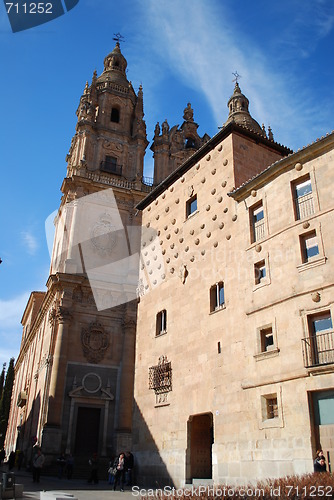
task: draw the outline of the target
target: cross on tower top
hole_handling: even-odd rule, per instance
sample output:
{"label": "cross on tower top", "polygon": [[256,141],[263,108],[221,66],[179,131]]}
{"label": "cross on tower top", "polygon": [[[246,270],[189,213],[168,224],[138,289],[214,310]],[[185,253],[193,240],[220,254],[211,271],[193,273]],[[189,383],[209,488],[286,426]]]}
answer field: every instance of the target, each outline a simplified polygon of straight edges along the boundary
{"label": "cross on tower top", "polygon": [[240,76],[237,71],[231,73],[236,77],[231,81],[238,83],[238,79],[241,78],[241,74]]}
{"label": "cross on tower top", "polygon": [[113,40],[117,42],[117,43],[124,42],[125,40],[123,36],[118,32],[119,33],[114,34]]}

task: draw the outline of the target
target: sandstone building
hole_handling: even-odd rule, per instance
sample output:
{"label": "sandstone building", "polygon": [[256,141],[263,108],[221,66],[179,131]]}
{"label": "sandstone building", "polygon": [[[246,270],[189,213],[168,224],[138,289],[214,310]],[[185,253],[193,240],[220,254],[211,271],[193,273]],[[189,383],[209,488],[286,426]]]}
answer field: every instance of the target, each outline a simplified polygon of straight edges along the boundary
{"label": "sandstone building", "polygon": [[334,456],[334,414],[333,251],[333,186],[334,134],[330,134],[295,153],[274,141],[272,131],[260,126],[250,115],[248,98],[242,93],[237,81],[228,105],[228,118],[214,138],[199,137],[190,104],[185,108],[183,125],[171,127],[166,121],[156,127],[152,145],[155,167],[153,184],[143,177],[144,154],[148,144],[144,120],[142,88],[136,93],[126,76],[126,61],[117,42],[115,49],[105,58],[103,74],[95,74],[80,99],[76,131],[67,160],[67,174],[62,185],[63,197],[55,220],[56,232],[47,292],[33,292],[24,311],[22,346],[16,365],[14,392],[5,448],[29,450],[36,439],[41,444],[50,463],[62,450],[81,457],[95,450],[105,457],[130,447],[134,453],[139,483],[179,486],[207,478],[216,482],[243,483],[257,479],[312,471],[312,456],[320,443],[329,458]]}
{"label": "sandstone building", "polygon": [[[86,84],[77,112],[78,121],[67,159],[67,172],[61,187],[62,197],[55,223],[55,237],[50,271],[46,292],[32,292],[22,318],[23,332],[21,348],[15,367],[15,379],[9,427],[6,438],[6,451],[21,449],[29,459],[32,444],[39,442],[49,464],[62,452],[82,457],[97,451],[101,456],[110,457],[119,450],[131,448],[135,336],[137,303],[136,292],[138,281],[135,257],[140,245],[141,219],[136,206],[153,187],[143,176],[143,160],[148,145],[143,108],[143,91],[140,86],[137,94],[126,75],[127,63],[117,42],[115,48],[104,60],[104,69],[100,77],[94,72],[91,85]],[[188,104],[182,128],[171,128],[166,121],[160,138],[156,128],[154,143],[161,167],[157,167],[156,174],[160,180],[159,168],[166,175],[172,171],[175,162],[190,155],[210,137],[199,138],[191,109]],[[163,147],[172,150],[171,160],[164,158]]]}
{"label": "sandstone building", "polygon": [[270,129],[268,135],[249,114],[248,102],[237,83],[229,104],[229,117],[220,131],[137,205],[142,211],[142,226],[154,228],[157,236],[153,242],[143,241],[144,260],[141,271],[141,286],[136,339],[135,384],[135,405],[133,441],[140,477],[150,485],[154,478],[160,486],[172,483],[179,486],[207,478],[218,484],[246,484],[257,479],[313,472],[313,455],[321,444],[329,462],[334,456],[334,341],[333,324],[334,304],[333,227],[334,133],[324,137],[294,154],[274,141]]}

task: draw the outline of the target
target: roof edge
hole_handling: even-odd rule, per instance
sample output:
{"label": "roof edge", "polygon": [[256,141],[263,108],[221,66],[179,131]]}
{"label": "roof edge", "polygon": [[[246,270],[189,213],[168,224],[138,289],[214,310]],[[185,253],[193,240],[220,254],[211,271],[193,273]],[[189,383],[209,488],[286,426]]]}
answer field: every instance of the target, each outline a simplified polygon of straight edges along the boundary
{"label": "roof edge", "polygon": [[156,187],[141,201],[136,206],[137,210],[142,210],[146,207],[187,171],[206,154],[211,151],[219,143],[233,132],[235,132],[248,137],[253,140],[279,152],[285,155],[292,153],[291,149],[267,138],[241,125],[234,122],[230,122],[219,130],[219,132],[215,135],[183,163]]}
{"label": "roof edge", "polygon": [[332,132],[328,132],[326,135],[316,139],[315,141],[304,147],[275,162],[267,167],[258,174],[248,180],[239,187],[228,193],[228,195],[237,201],[241,200],[249,194],[252,189],[262,187],[269,180],[278,175],[283,171],[291,166],[292,163],[298,162],[305,157],[305,153],[308,155],[312,155],[318,149],[324,150],[332,141],[334,144],[334,129]]}

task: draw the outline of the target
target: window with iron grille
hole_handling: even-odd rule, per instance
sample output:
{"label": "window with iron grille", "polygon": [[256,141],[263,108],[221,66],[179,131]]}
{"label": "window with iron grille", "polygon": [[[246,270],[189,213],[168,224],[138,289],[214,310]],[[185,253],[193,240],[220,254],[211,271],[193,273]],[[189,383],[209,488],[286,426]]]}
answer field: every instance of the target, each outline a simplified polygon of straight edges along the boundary
{"label": "window with iron grille", "polygon": [[172,373],[171,362],[168,362],[166,356],[160,356],[158,365],[149,368],[149,389],[153,389],[157,394],[160,393],[167,392],[172,390]]}
{"label": "window with iron grille", "polygon": [[314,205],[313,200],[312,185],[309,176],[299,180],[292,185],[292,189],[294,198],[295,208],[295,216],[296,220],[300,220],[310,216],[314,213]]}
{"label": "window with iron grille", "polygon": [[271,419],[279,417],[278,416],[278,406],[277,397],[272,397],[274,398],[267,398],[267,419]]}
{"label": "window with iron grille", "polygon": [[278,398],[276,393],[272,393],[274,394],[263,395],[261,399],[262,399],[262,419],[263,421],[268,420],[279,418]]}
{"label": "window with iron grille", "polygon": [[106,156],[104,161],[101,161],[100,168],[101,171],[118,175],[122,175],[122,166],[118,164],[118,161],[116,157],[108,156]]}
{"label": "window with iron grille", "polygon": [[265,237],[265,227],[264,210],[262,202],[261,202],[250,209],[250,214],[251,236],[251,242],[253,243]]}
{"label": "window with iron grille", "polygon": [[306,367],[325,365],[334,363],[334,337],[332,317],[330,311],[323,311],[320,313],[314,314],[307,316],[309,334],[307,337],[302,339],[304,363]]}

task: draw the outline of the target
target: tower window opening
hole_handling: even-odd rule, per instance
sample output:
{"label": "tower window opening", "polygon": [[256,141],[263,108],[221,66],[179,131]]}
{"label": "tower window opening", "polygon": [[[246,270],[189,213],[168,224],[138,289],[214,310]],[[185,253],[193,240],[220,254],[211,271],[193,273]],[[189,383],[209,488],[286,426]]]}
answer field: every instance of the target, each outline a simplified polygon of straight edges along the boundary
{"label": "tower window opening", "polygon": [[122,166],[118,164],[117,159],[116,157],[106,156],[104,161],[101,162],[100,166],[100,170],[106,172],[118,175],[122,175]]}
{"label": "tower window opening", "polygon": [[192,138],[186,138],[185,144],[185,148],[195,148],[195,140]]}
{"label": "tower window opening", "polygon": [[114,108],[114,106],[111,111],[111,115],[110,118],[111,122],[118,123],[119,123],[120,119],[120,113],[118,108]]}

